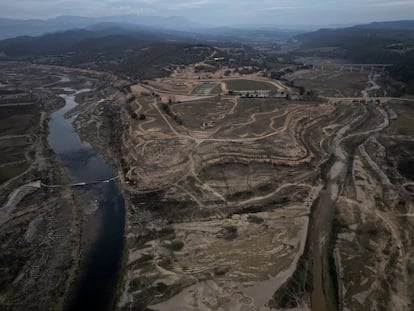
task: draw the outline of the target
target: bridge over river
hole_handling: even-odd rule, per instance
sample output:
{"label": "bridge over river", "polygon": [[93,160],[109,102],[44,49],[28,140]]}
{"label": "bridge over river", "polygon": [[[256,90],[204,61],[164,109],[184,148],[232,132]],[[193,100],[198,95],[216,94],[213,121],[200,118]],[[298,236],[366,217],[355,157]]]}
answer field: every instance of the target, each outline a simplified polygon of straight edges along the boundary
{"label": "bridge over river", "polygon": [[[115,180],[119,178],[119,176],[116,176],[109,179],[98,181],[90,181],[80,182],[69,184],[70,187],[80,187],[84,186],[93,185],[104,183],[108,183]],[[66,185],[48,185],[41,182],[40,184],[42,187],[53,188],[57,188],[65,186]]]}
{"label": "bridge over river", "polygon": [[330,71],[336,71],[343,72],[347,71],[352,72],[385,72],[386,68],[389,68],[393,66],[393,64],[372,64],[342,63],[337,63],[335,64],[327,64],[315,65],[313,66],[313,70],[320,70],[324,72],[325,71],[329,72]]}

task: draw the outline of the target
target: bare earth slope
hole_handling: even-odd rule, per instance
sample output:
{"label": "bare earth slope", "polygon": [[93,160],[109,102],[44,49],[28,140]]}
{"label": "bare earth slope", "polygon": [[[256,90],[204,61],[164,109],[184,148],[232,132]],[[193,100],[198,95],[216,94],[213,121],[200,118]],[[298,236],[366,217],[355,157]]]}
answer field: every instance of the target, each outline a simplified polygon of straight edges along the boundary
{"label": "bare earth slope", "polygon": [[[249,99],[222,95],[179,97],[162,91],[164,82],[157,82],[157,89],[145,85],[132,87],[127,109],[121,110],[123,180],[125,195],[129,199],[127,226],[128,255],[123,291],[118,306],[126,310],[130,308],[158,310],[263,310],[293,307],[318,310],[331,310],[345,307],[351,310],[371,309],[385,310],[392,304],[400,310],[408,310],[411,300],[407,285],[412,257],[406,249],[413,237],[405,224],[410,218],[411,201],[403,185],[409,181],[398,178],[397,160],[392,164],[387,158],[388,145],[398,145],[401,139],[411,142],[412,137],[397,135],[392,119],[399,116],[392,109],[395,101],[383,98],[379,100],[369,97],[372,89],[371,77],[360,88],[365,91],[351,99],[336,97],[327,102],[291,101],[273,98]],[[143,119],[131,118],[132,111]]]}

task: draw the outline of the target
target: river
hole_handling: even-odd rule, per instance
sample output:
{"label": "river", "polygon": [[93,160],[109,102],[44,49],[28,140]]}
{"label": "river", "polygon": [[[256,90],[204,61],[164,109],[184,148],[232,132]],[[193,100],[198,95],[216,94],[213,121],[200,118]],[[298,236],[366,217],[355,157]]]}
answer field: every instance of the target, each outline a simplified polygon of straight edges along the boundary
{"label": "river", "polygon": [[[123,249],[124,221],[124,202],[115,182],[110,182],[86,186],[74,191],[80,191],[87,196],[91,204],[97,204],[97,209],[93,215],[87,217],[95,217],[97,224],[97,238],[86,252],[87,256],[81,265],[81,270],[68,306],[68,310],[111,310],[115,301],[115,291],[120,271],[120,265]],[[96,152],[88,143],[82,141],[73,127],[73,121],[77,117],[65,118],[65,114],[77,106],[75,99],[76,95],[89,90],[85,89],[76,90],[71,88],[64,88],[65,92],[70,94],[60,95],[65,101],[65,106],[52,114],[49,123],[49,130],[48,143],[57,155],[58,159],[65,169],[71,183],[107,180],[114,176],[112,169],[101,155]],[[60,83],[69,81],[67,76],[62,76]],[[59,82],[52,86],[59,86]]]}

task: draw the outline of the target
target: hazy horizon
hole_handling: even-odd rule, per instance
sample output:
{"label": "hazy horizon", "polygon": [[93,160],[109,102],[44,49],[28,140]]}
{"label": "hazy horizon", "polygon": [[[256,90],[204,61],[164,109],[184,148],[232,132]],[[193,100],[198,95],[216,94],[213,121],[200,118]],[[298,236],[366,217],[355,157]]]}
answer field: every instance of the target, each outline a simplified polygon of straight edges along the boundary
{"label": "hazy horizon", "polygon": [[0,7],[0,17],[11,19],[48,19],[60,16],[104,17],[121,15],[162,16],[166,17],[175,16],[184,17],[193,22],[208,26],[261,25],[284,26],[289,27],[303,25],[328,26],[339,25],[347,25],[377,21],[384,21],[414,19],[414,0],[395,0],[391,1],[377,0],[368,0],[362,3],[355,0],[344,2],[336,0],[293,0],[289,1],[285,0],[278,1],[264,0],[259,5],[256,1],[248,0],[229,0],[225,3],[217,0],[182,0],[174,2],[163,0],[90,0],[78,1],[58,0],[54,1],[48,0],[24,0],[12,2],[1,2]]}

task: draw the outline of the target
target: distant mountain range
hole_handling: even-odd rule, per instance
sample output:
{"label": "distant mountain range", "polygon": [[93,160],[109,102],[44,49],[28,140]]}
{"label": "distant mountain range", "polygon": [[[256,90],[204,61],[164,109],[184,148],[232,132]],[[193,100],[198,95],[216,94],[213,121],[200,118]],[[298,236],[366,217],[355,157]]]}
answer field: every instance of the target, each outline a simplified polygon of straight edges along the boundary
{"label": "distant mountain range", "polygon": [[37,37],[25,36],[7,39],[0,41],[0,53],[12,57],[56,55],[70,52],[79,54],[102,53],[106,54],[122,52],[129,49],[138,49],[146,44],[156,42],[167,42],[188,41],[195,42],[196,40],[178,31],[166,31],[156,30],[140,27],[129,28],[128,26],[120,26],[116,24],[108,23],[94,25],[91,29],[76,29],[52,33]]}
{"label": "distant mountain range", "polygon": [[413,43],[414,37],[414,20],[407,21],[377,22],[368,24],[358,25],[351,27],[335,29],[321,29],[317,31],[297,35],[295,38],[302,43],[302,47],[306,49],[313,49],[323,47],[337,47],[351,50],[357,47],[369,47],[381,49],[391,44],[404,43],[409,44]]}
{"label": "distant mountain range", "polygon": [[394,21],[380,22],[376,22],[354,26],[354,28],[360,28],[378,30],[384,29],[391,30],[404,30],[413,31],[414,29],[414,20],[404,20],[400,21]]}
{"label": "distant mountain range", "polygon": [[108,23],[118,23],[135,25],[139,25],[145,27],[171,29],[179,30],[199,28],[204,26],[195,23],[183,17],[138,16],[134,15],[123,15],[125,16],[94,17],[63,16],[51,19],[44,20],[34,19],[25,20],[9,19],[0,18],[0,39],[12,38],[19,36],[39,36],[47,33],[51,33],[73,29],[87,28],[97,24]]}
{"label": "distant mountain range", "polygon": [[[0,18],[0,40],[10,38],[21,36],[40,36],[46,34],[76,29],[89,29],[93,30],[105,28],[111,24],[122,25],[123,29],[135,30],[137,29],[175,30],[207,35],[234,37],[242,38],[255,36],[270,39],[276,35],[278,39],[285,39],[291,37],[292,35],[306,32],[301,30],[281,29],[271,25],[240,25],[232,27],[214,27],[206,25],[198,24],[184,17],[176,16],[167,17],[157,16],[122,15],[120,16],[94,17],[62,16],[50,19],[43,20],[37,19],[30,19],[24,20]],[[408,20],[406,21],[376,22],[368,24],[344,28],[340,29],[356,28],[398,30],[414,30],[414,21]]]}
{"label": "distant mountain range", "polygon": [[[227,27],[206,28],[193,24],[189,21],[176,17],[169,18],[157,17],[150,17],[123,16],[123,17],[86,18],[80,17],[64,17],[43,21],[33,20],[21,21],[0,19],[0,33],[7,33],[10,37],[12,32],[25,34],[15,37],[11,37],[0,41],[0,55],[14,57],[51,55],[71,52],[82,53],[121,51],[138,48],[145,44],[153,42],[169,42],[204,43],[216,45],[224,44],[228,46],[232,44],[238,45],[243,44],[254,45],[258,44],[271,45],[281,41],[286,41],[298,34],[298,31],[284,30],[272,28],[242,29]],[[47,30],[47,33],[42,35],[33,35]],[[185,27],[194,26],[190,29]],[[2,23],[8,26],[1,26]]]}
{"label": "distant mountain range", "polygon": [[290,30],[283,30],[273,27],[234,28],[230,27],[207,28],[180,17],[148,17],[130,15],[126,16],[117,16],[93,18],[70,16],[65,16],[47,20],[18,20],[0,19],[0,36],[12,37],[0,42],[0,53],[13,57],[58,54],[70,52],[100,52],[107,53],[114,50],[121,51],[138,48],[150,42],[175,42],[206,43],[211,45],[230,44],[271,45],[278,42],[295,38],[302,43],[302,49],[310,49],[322,47],[337,47],[344,50],[355,51],[360,55],[361,47],[382,48],[393,43],[410,42],[414,37],[414,21],[377,22],[368,24],[336,29],[322,29],[314,32],[302,33]]}

